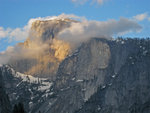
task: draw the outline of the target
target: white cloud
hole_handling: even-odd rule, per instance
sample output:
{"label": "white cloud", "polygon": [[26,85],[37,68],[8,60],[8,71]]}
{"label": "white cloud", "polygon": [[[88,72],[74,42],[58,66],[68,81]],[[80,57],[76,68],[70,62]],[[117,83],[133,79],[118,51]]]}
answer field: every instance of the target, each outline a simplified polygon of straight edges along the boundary
{"label": "white cloud", "polygon": [[0,64],[4,64],[8,62],[8,59],[10,59],[14,53],[13,50],[14,52],[14,47],[10,46],[8,46],[6,50],[7,51],[0,52]]}
{"label": "white cloud", "polygon": [[142,21],[148,18],[148,13],[141,13],[143,14],[139,14],[133,17],[134,19],[138,21]]}
{"label": "white cloud", "polygon": [[[109,20],[104,22],[98,21],[87,21],[84,17],[80,17],[72,14],[66,15],[68,14],[63,14],[56,16],[40,17],[36,18],[32,18],[28,21],[27,25],[26,25],[22,28],[17,28],[13,29],[9,28],[5,29],[2,27],[0,27],[0,39],[3,38],[7,38],[11,41],[17,41],[24,40],[28,37],[31,26],[34,21],[38,20],[42,20],[42,21],[55,19],[70,18],[82,21],[79,23],[72,23],[72,26],[66,29],[62,32],[59,34],[61,34],[60,37],[64,37],[66,33],[66,35],[71,35],[71,37],[82,34],[83,36],[81,37],[91,37],[106,36],[113,36],[111,35],[126,33],[126,32],[139,30],[142,27],[135,22],[125,18],[120,18],[120,20],[119,21],[113,20]],[[147,17],[147,13],[145,13],[135,16],[135,18],[141,20]],[[77,0],[73,0],[75,1]]]}
{"label": "white cloud", "polygon": [[[31,18],[26,25],[22,28],[11,29],[11,28],[4,29],[3,27],[0,27],[0,39],[3,38],[7,38],[11,41],[17,41],[24,40],[28,37],[32,23],[37,20],[42,20],[42,21],[55,19],[72,18],[70,19],[80,20],[80,23],[72,23],[71,27],[67,28],[63,31],[59,33],[59,36],[64,39],[70,40],[70,38],[70,37],[74,37],[71,39],[76,40],[76,37],[82,38],[79,40],[84,40],[84,38],[106,36],[110,36],[127,33],[132,31],[136,31],[142,28],[141,27],[141,26],[134,21],[124,18],[120,18],[120,20],[118,21],[111,19],[113,20],[103,21],[89,21],[85,19],[87,18],[77,16],[72,14],[66,15],[68,14],[60,14],[62,15],[55,16],[41,17],[35,18]],[[144,15],[146,14],[145,12]]]}
{"label": "white cloud", "polygon": [[113,20],[103,21],[92,21],[84,20],[79,23],[72,23],[72,25],[68,28],[67,28],[60,32],[58,36],[59,38],[69,42],[72,43],[77,44],[81,42],[85,41],[93,37],[105,37],[109,38],[113,36],[113,35],[117,35],[124,34],[131,32],[136,32],[140,31],[142,27],[134,21],[130,20],[126,18],[120,18],[120,20],[118,21],[111,19]]}
{"label": "white cloud", "polygon": [[18,41],[20,41],[26,39],[28,35],[29,30],[29,26],[27,26],[29,25],[25,26],[22,28],[11,29],[11,28],[4,29],[3,27],[0,27],[0,39],[3,38],[8,38],[10,42],[11,41],[15,41],[13,40]]}
{"label": "white cloud", "polygon": [[[121,18],[118,21],[113,19],[106,21],[89,21],[85,19],[87,18],[77,16],[72,14],[70,15],[62,14],[58,16],[53,16],[33,18],[28,21],[27,25],[26,25],[22,28],[11,29],[9,28],[5,29],[2,27],[0,27],[0,39],[2,38],[6,38],[6,37],[10,40],[17,40],[17,41],[21,40],[26,39],[29,34],[32,23],[37,20],[43,20],[41,21],[56,19],[73,18],[71,19],[81,20],[77,22],[72,22],[70,26],[67,28],[65,28],[61,31],[59,33],[57,37],[58,38],[68,42],[72,45],[76,47],[81,43],[90,39],[94,37],[101,38],[109,38],[113,36],[114,35],[118,35],[127,33],[132,32],[138,32],[142,28],[138,23],[133,20],[130,20],[126,18]],[[37,50],[28,50],[30,51],[23,50],[19,47],[18,46],[12,47],[8,47],[8,49],[4,52],[0,53],[0,63],[7,63],[7,62],[12,56],[16,56],[21,57],[18,55],[21,55],[25,57],[34,56],[33,54],[37,52],[35,51],[42,51],[41,49],[45,48],[45,44],[42,48],[42,46],[43,45],[37,46],[41,48]]]}
{"label": "white cloud", "polygon": [[31,26],[34,21],[39,20],[43,21],[57,19],[67,18],[76,19],[82,19],[85,17],[80,17],[73,14],[65,14],[63,13],[57,16],[51,16],[43,17],[31,18],[28,23],[30,26]]}
{"label": "white cloud", "polygon": [[4,28],[0,26],[0,39],[5,38],[7,38],[10,42],[13,41],[20,41],[24,40],[28,37],[31,26],[33,22],[37,20],[41,20],[43,21],[55,19],[58,18],[56,19],[66,18],[70,18],[78,20],[83,19],[84,19],[84,17],[80,17],[72,14],[68,15],[67,15],[63,13],[64,14],[62,14],[58,16],[50,16],[44,17],[32,18],[28,21],[27,25],[23,26],[25,27],[19,28],[14,28],[16,29],[8,28],[4,29]]}
{"label": "white cloud", "polygon": [[0,37],[2,38],[6,37],[7,33],[4,31],[3,27],[0,27]]}

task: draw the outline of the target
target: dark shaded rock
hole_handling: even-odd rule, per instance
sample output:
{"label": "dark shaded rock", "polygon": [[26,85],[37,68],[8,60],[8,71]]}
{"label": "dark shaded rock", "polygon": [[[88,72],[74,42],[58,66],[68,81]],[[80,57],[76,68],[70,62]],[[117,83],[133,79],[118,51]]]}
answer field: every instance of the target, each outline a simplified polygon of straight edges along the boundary
{"label": "dark shaded rock", "polygon": [[3,80],[2,73],[1,74],[2,70],[0,68],[0,113],[11,113],[11,107],[9,99],[7,94],[6,94]]}
{"label": "dark shaded rock", "polygon": [[[77,113],[149,113],[150,111],[150,75],[149,77],[150,73],[149,67],[150,63],[149,58],[150,60],[150,46],[149,48],[150,41],[148,40],[140,40],[130,39],[126,41],[125,42],[125,46],[127,49],[130,48],[128,51],[126,49],[122,49],[122,53],[120,50],[120,54],[117,54],[117,48],[116,50],[115,48],[117,57],[121,56],[125,51],[126,53],[123,57],[126,59],[124,61],[122,57],[121,60],[118,64],[121,63],[123,64],[121,66],[117,65],[120,67],[115,75],[112,74],[113,80],[109,81],[109,83],[107,83],[105,88],[99,87],[97,91],[94,95],[92,95],[90,99],[83,105],[81,109],[79,109]],[[115,64],[118,62],[114,62],[115,58],[112,58],[110,62],[113,62],[111,67],[115,72]],[[113,52],[113,47],[112,50]]]}
{"label": "dark shaded rock", "polygon": [[57,74],[57,78],[54,85],[54,90],[57,96],[54,101],[47,100],[51,102],[51,106],[44,106],[49,109],[45,111],[43,108],[38,109],[45,113],[142,113],[149,112],[150,87],[150,78],[149,74],[150,72],[149,67],[150,63],[148,59],[150,59],[150,41],[145,39],[146,40],[134,39],[118,39],[113,41],[109,40],[101,39],[93,39],[88,42],[83,44],[73,55],[67,58],[60,64],[59,69]]}
{"label": "dark shaded rock", "polygon": [[[2,100],[3,98],[5,103],[5,101],[9,104],[4,104],[3,104],[4,109],[7,110],[7,105],[8,107],[10,103],[12,107],[13,107],[19,103],[21,102],[24,106],[25,110],[27,113],[30,112],[34,113],[34,112],[37,108],[37,107],[41,106],[44,101],[48,98],[51,98],[52,93],[53,94],[50,89],[52,84],[48,79],[42,78],[36,78],[29,75],[25,75],[21,73],[17,72],[10,67],[6,65],[4,65],[0,67],[0,74],[3,79],[0,79],[3,82],[1,82],[4,88],[2,90],[3,93],[0,93],[1,96],[0,97],[2,97]],[[9,97],[10,101],[9,103],[6,101],[8,101],[6,97],[6,96],[5,92],[7,93],[8,94],[7,97]],[[4,113],[6,112],[1,112]],[[5,84],[5,88],[4,86]],[[4,93],[4,89],[5,91]]]}

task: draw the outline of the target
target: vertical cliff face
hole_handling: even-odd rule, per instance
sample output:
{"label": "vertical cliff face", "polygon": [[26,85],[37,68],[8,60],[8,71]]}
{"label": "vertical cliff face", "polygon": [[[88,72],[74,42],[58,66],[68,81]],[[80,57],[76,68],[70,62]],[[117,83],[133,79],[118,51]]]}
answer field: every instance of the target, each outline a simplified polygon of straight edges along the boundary
{"label": "vertical cliff face", "polygon": [[70,44],[61,40],[57,38],[57,34],[62,30],[65,28],[69,27],[71,23],[75,22],[75,21],[68,19],[53,19],[55,20],[40,21],[38,20],[32,23],[32,25],[28,39],[23,43],[19,43],[17,46],[17,49],[18,47],[20,51],[17,53],[20,55],[14,55],[9,62],[10,65],[16,70],[23,73],[28,74],[35,76],[42,77],[48,77],[53,80],[55,79],[55,76],[59,65],[61,61],[65,59],[65,58],[71,51]]}
{"label": "vertical cliff face", "polygon": [[[150,78],[149,74],[150,72],[149,68],[150,62],[149,63],[150,53],[150,46],[149,48],[150,41],[148,40],[134,40],[130,39],[123,44],[125,48],[117,54],[118,53],[116,50],[116,56],[120,57],[119,63],[122,63],[116,74],[112,74],[113,79],[107,83],[105,88],[101,87],[99,87],[96,93],[83,105],[81,109],[79,109],[77,113],[93,113],[91,112],[98,113],[149,113],[150,111],[150,92],[149,94],[150,88]],[[116,62],[118,65],[118,59],[115,60],[113,57],[110,62],[112,62],[112,68],[115,72],[116,68],[115,68]],[[125,59],[123,60],[121,59],[122,55],[125,52],[127,56],[123,58]]]}
{"label": "vertical cliff face", "polygon": [[[65,86],[65,87],[69,87],[71,85],[67,82],[74,81],[72,82],[76,84],[74,85],[79,84],[84,93],[83,98],[85,99],[83,100],[88,100],[91,95],[96,91],[98,86],[105,81],[103,79],[106,73],[105,72],[105,71],[108,66],[110,57],[111,57],[110,49],[107,43],[99,41],[100,40],[92,40],[88,43],[86,43],[81,46],[73,55],[74,56],[69,57],[61,64],[57,74],[56,87],[56,89],[60,89]],[[96,76],[99,74],[99,77]],[[93,81],[94,79],[94,83]]]}
{"label": "vertical cliff face", "polygon": [[108,44],[108,43],[102,41],[98,39],[94,39],[81,45],[73,54],[69,56],[60,64],[59,69],[57,73],[56,80],[54,84],[54,89],[55,95],[58,95],[54,98],[55,100],[56,101],[47,100],[52,104],[44,107],[48,108],[48,111],[46,108],[46,110],[42,107],[38,109],[42,112],[47,113],[67,113],[65,112],[71,113],[80,108],[84,102],[86,102],[97,90],[97,88],[105,83],[105,79],[103,78],[107,77],[107,73],[106,69],[108,68],[110,58],[111,58],[110,48]]}
{"label": "vertical cliff face", "polygon": [[71,56],[67,58],[60,64],[59,68],[54,85],[54,91],[57,96],[53,98],[56,101],[52,101],[52,99],[46,100],[48,101],[44,103],[50,102],[51,104],[45,107],[50,109],[45,109],[42,107],[38,109],[45,113],[105,113],[148,113],[150,108],[149,105],[150,92],[150,88],[149,81],[150,83],[149,71],[148,66],[149,68],[150,63],[148,59],[150,58],[150,50],[149,46],[150,42],[149,40],[129,39],[125,40],[121,39],[118,39],[114,41],[111,41],[103,39],[93,39],[87,43],[85,43]]}

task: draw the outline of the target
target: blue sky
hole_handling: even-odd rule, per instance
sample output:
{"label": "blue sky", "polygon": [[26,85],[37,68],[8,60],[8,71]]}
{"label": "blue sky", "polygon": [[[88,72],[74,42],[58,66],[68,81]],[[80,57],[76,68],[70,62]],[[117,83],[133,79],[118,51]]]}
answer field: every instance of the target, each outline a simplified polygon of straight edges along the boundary
{"label": "blue sky", "polygon": [[[28,21],[32,18],[59,15],[63,13],[68,14],[74,14],[79,16],[83,16],[87,18],[89,20],[106,21],[110,19],[114,19],[119,20],[120,17],[123,17],[131,19],[135,16],[137,15],[144,14],[147,16],[142,18],[142,20],[136,20],[138,24],[140,24],[143,28],[141,32],[139,33],[130,33],[123,36],[140,37],[150,37],[150,8],[149,3],[150,5],[150,0],[103,0],[103,3],[100,3],[101,0],[0,0],[0,26],[4,29],[12,28],[10,29],[20,28],[26,25]],[[9,37],[2,37],[4,38],[0,38],[0,51],[4,50],[9,46],[16,44],[19,41],[8,41]]]}

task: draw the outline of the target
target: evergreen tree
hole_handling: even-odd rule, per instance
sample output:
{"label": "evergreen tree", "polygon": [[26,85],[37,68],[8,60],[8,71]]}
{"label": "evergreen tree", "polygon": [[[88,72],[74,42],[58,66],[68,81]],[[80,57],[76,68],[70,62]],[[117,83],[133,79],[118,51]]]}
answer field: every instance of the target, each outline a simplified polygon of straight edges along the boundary
{"label": "evergreen tree", "polygon": [[20,113],[25,113],[24,107],[22,103],[19,103],[18,105],[18,109]]}
{"label": "evergreen tree", "polygon": [[13,111],[13,113],[19,113],[17,104],[15,104]]}
{"label": "evergreen tree", "polygon": [[16,103],[13,110],[13,113],[26,113],[24,109],[24,107],[22,103],[20,101],[17,105]]}

